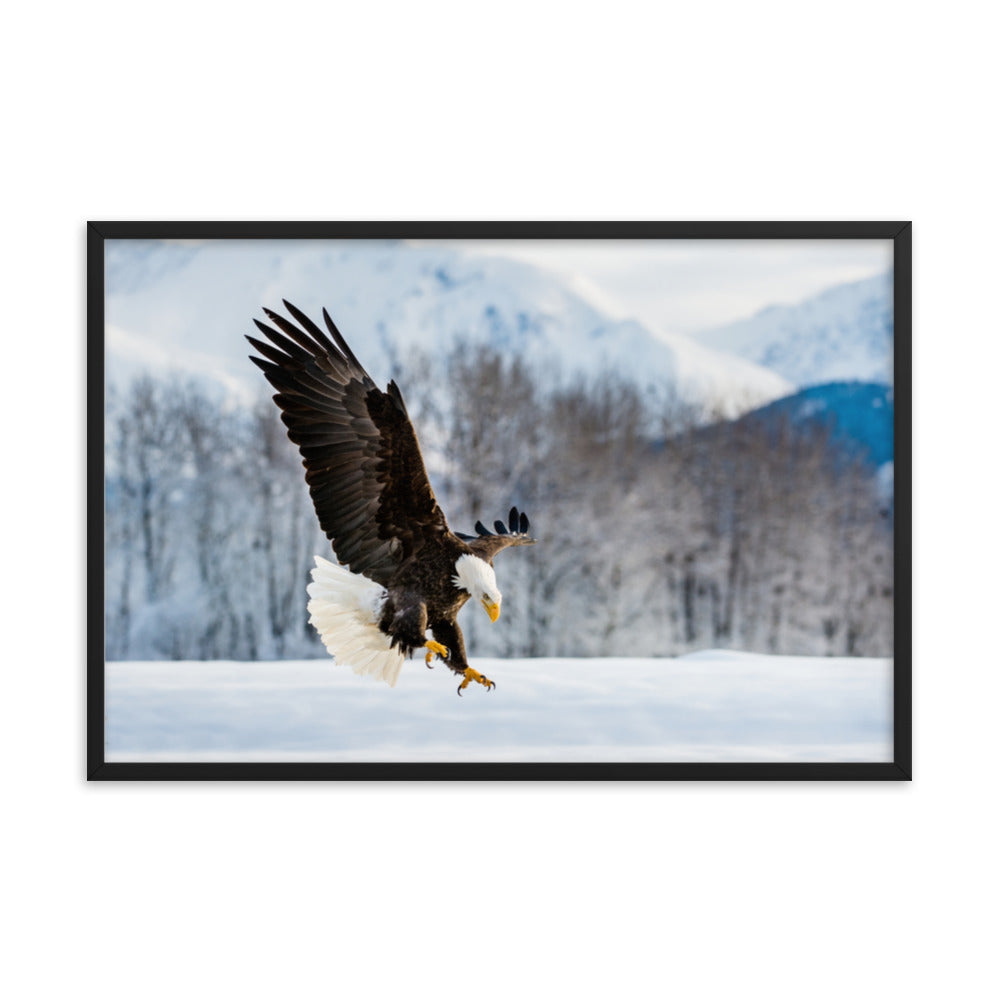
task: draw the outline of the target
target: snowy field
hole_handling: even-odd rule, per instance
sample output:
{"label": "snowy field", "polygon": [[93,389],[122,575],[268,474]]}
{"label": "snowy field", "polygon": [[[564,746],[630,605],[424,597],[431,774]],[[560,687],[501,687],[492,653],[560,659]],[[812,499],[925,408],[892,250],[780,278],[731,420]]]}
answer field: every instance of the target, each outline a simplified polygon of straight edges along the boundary
{"label": "snowy field", "polygon": [[389,761],[393,762],[514,761],[576,762],[799,761],[883,762],[892,760],[892,660],[776,657],[727,651],[707,651],[675,659],[565,659],[475,660],[475,666],[498,684],[494,691],[471,685],[459,699],[456,679],[441,663],[429,671],[419,659],[405,664],[397,688],[362,678],[328,660],[269,662],[110,662],[106,674],[106,752],[108,761]]}

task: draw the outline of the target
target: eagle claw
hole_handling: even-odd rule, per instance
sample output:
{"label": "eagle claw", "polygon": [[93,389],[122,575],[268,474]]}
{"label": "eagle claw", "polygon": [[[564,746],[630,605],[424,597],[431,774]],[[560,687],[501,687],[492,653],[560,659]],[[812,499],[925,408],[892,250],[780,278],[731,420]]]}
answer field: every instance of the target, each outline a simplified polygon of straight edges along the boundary
{"label": "eagle claw", "polygon": [[464,679],[457,689],[458,696],[462,697],[462,690],[468,686],[470,682],[474,681],[481,684],[489,690],[495,689],[495,683],[471,667],[467,667],[464,672]]}
{"label": "eagle claw", "polygon": [[432,668],[432,661],[435,654],[439,655],[445,662],[448,658],[449,654],[448,648],[435,641],[430,640],[425,642],[425,646],[428,651],[425,656],[425,663],[428,668]]}

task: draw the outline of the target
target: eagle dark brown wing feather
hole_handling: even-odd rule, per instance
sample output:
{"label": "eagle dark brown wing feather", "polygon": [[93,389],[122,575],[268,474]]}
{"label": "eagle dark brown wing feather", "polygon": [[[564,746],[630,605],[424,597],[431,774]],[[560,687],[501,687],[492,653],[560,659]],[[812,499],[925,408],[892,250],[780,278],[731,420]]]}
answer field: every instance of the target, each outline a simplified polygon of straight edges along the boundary
{"label": "eagle dark brown wing feather", "polygon": [[457,537],[464,542],[474,554],[491,563],[497,553],[510,546],[534,544],[535,540],[528,535],[529,521],[526,514],[518,511],[517,507],[512,507],[509,512],[507,525],[498,519],[494,523],[495,533],[491,532],[478,520],[475,525],[476,535],[472,536],[456,532]]}
{"label": "eagle dark brown wing feather", "polygon": [[391,381],[385,391],[380,390],[357,360],[325,310],[323,316],[330,336],[286,300],[283,304],[299,326],[269,310],[263,310],[277,329],[255,320],[256,325],[269,342],[247,338],[262,357],[251,357],[278,393],[274,397],[291,439],[299,447],[311,496],[320,524],[341,563],[386,587],[400,564],[425,544],[442,538],[449,528],[431,489],[415,434],[398,387]]}

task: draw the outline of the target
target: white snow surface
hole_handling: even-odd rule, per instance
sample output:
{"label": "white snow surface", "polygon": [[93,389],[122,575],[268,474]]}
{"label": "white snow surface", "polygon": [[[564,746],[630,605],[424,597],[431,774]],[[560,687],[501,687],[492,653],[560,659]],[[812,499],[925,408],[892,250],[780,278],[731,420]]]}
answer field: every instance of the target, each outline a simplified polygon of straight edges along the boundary
{"label": "white snow surface", "polygon": [[108,761],[506,762],[511,761],[578,762],[794,762],[798,761],[883,762],[892,760],[892,660],[779,657],[712,649],[674,659],[568,659],[473,660],[475,667],[497,683],[494,691],[471,685],[459,699],[456,677],[441,664],[428,670],[419,658],[405,664],[397,688],[357,676],[330,660],[263,662],[109,662],[106,669],[106,756]]}
{"label": "white snow surface", "polygon": [[670,386],[682,400],[718,408],[730,417],[788,394],[793,386],[774,371],[668,332],[652,331],[637,320],[614,318],[560,275],[519,261],[475,253],[475,243],[415,246],[396,241],[226,241],[194,246],[155,241],[108,241],[106,264],[107,374],[121,384],[144,370],[206,376],[237,400],[251,399],[260,393],[261,375],[247,359],[250,349],[242,335],[257,334],[251,318],[264,319],[262,305],[280,311],[285,298],[318,321],[324,306],[377,383],[388,381],[393,364],[412,346],[433,353],[460,337],[518,355],[554,377],[580,375],[594,377],[612,369],[644,386]]}

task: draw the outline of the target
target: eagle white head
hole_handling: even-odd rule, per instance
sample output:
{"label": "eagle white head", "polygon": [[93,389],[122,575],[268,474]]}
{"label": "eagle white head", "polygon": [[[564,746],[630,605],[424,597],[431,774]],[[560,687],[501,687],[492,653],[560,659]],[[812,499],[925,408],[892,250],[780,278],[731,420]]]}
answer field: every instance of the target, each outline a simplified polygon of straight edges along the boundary
{"label": "eagle white head", "polygon": [[502,598],[493,569],[485,560],[470,554],[464,554],[455,562],[456,575],[452,578],[455,586],[468,592],[472,598],[480,602],[494,623],[499,617]]}

